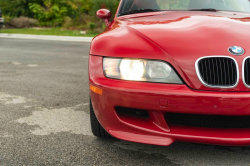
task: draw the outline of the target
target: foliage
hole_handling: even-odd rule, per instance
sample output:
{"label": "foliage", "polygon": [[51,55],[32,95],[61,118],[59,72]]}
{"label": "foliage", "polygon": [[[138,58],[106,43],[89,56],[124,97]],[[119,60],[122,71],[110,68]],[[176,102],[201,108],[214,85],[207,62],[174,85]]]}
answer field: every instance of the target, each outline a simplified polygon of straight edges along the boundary
{"label": "foliage", "polygon": [[4,22],[5,26],[6,26],[9,27],[7,26],[12,18],[11,16],[7,15],[3,15],[2,17],[4,18]]}
{"label": "foliage", "polygon": [[90,32],[94,32],[95,27],[96,29],[96,24],[92,22],[89,23],[89,28]]}
{"label": "foliage", "polygon": [[42,3],[43,4],[35,3],[29,3],[29,7],[32,12],[34,13],[34,17],[39,20],[40,25],[45,26],[58,26],[62,24],[63,23],[68,11],[67,4],[65,1],[57,0],[43,0]]}
{"label": "foliage", "polygon": [[78,15],[82,13],[89,13],[91,10],[93,6],[93,2],[94,4],[93,0],[68,0],[67,4],[68,3],[71,6],[74,11],[75,9],[76,14],[78,14]]}
{"label": "foliage", "polygon": [[0,0],[0,5],[3,13],[8,16],[11,17],[17,17],[22,16],[33,17],[33,15],[29,8],[28,4],[31,3],[35,2],[39,3],[42,1],[40,0]]}
{"label": "foliage", "polygon": [[67,3],[70,7],[71,11],[70,9],[68,13],[68,18],[66,18],[64,22],[63,27],[70,27],[68,26],[74,27],[78,27],[84,24],[86,28],[88,23],[89,22],[91,21],[90,18],[89,14],[92,9],[93,5],[93,0],[68,0]]}

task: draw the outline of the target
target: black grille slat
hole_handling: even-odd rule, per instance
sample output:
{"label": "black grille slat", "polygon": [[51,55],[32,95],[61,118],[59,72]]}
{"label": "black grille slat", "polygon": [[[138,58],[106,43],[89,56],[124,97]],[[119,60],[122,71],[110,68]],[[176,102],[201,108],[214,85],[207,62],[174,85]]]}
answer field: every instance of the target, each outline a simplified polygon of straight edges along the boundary
{"label": "black grille slat", "polygon": [[[213,72],[214,73],[215,73],[215,67],[213,59],[211,59],[212,63],[211,61]],[[215,74],[212,75],[214,75],[213,84],[217,83],[216,82],[216,78]],[[211,83],[212,83],[212,82],[211,81]]]}
{"label": "black grille slat", "polygon": [[191,114],[171,113],[167,113],[165,116],[166,121],[170,127],[174,125],[181,126],[193,127],[212,128],[223,129],[228,128],[226,129],[243,128],[250,128],[250,116],[232,116],[212,115],[207,115]]}
{"label": "black grille slat", "polygon": [[234,60],[230,58],[226,57],[205,57],[207,58],[200,59],[198,62],[198,68],[199,74],[203,82],[204,83],[209,86],[213,87],[231,87],[236,85],[237,81],[237,66]]}
{"label": "black grille slat", "polygon": [[229,67],[227,59],[225,61],[226,73],[227,77],[226,81],[226,85],[229,85],[230,78],[230,74],[229,71],[230,67]]}
{"label": "black grille slat", "polygon": [[[223,74],[222,70],[218,70],[220,71],[220,77],[222,85],[225,85],[223,78]],[[222,69],[222,67],[221,60],[219,60],[220,69]]]}
{"label": "black grille slat", "polygon": [[249,87],[250,85],[250,70],[249,72],[250,68],[249,69],[250,65],[250,58],[248,58],[245,60],[244,69],[244,73],[245,85],[246,83]]}
{"label": "black grille slat", "polygon": [[208,75],[208,71],[207,62],[205,60],[205,65],[206,73],[206,77],[210,77]]}
{"label": "black grille slat", "polygon": [[211,82],[212,78],[211,67],[209,60],[208,59],[209,67],[210,74],[210,78],[209,82]]}
{"label": "black grille slat", "polygon": [[[223,85],[227,85],[227,73],[224,73],[225,79],[224,78],[225,84]],[[226,68],[225,61],[223,61],[223,68],[225,72],[226,70]]]}
{"label": "black grille slat", "polygon": [[217,80],[218,84],[222,85],[220,81],[219,68],[218,64],[218,60],[215,60],[215,63],[217,75]]}
{"label": "black grille slat", "polygon": [[[221,70],[218,70],[219,74],[220,84],[225,85],[223,83]],[[221,69],[220,58],[217,63],[218,64],[218,68]]]}
{"label": "black grille slat", "polygon": [[247,60],[245,64],[245,68],[244,71],[245,69],[245,74],[247,74],[243,77],[245,77],[245,81],[246,83],[249,82],[248,79],[249,81],[248,76],[249,76],[248,72],[247,68],[248,70],[248,65]]}
{"label": "black grille slat", "polygon": [[[234,70],[231,70],[232,74],[231,80],[232,80],[233,83],[234,74]],[[233,65],[231,60],[230,65],[231,63],[231,68],[233,68]]]}

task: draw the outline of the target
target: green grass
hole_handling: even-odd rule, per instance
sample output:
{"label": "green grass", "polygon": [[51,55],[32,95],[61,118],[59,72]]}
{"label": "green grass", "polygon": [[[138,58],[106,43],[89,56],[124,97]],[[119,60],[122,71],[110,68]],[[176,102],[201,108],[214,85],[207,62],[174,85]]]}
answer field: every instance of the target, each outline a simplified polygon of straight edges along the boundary
{"label": "green grass", "polygon": [[81,34],[80,31],[74,30],[65,30],[58,28],[53,28],[51,29],[38,29],[40,30],[34,29],[4,29],[0,30],[0,33],[6,33],[19,34],[23,34],[40,35],[47,35],[64,36],[70,36],[87,37],[93,37],[97,35],[98,34]]}

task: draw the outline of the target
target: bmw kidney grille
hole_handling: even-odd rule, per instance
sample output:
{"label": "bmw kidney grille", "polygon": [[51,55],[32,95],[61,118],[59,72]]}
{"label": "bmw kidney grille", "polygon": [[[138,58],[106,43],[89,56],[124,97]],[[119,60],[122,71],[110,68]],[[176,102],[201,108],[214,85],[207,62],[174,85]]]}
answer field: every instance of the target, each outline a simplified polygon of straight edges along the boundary
{"label": "bmw kidney grille", "polygon": [[210,57],[203,57],[197,60],[196,63],[196,70],[198,77],[203,84],[208,87],[221,88],[232,88],[238,85],[239,77],[238,67],[237,63],[233,58],[224,56],[212,56]]}

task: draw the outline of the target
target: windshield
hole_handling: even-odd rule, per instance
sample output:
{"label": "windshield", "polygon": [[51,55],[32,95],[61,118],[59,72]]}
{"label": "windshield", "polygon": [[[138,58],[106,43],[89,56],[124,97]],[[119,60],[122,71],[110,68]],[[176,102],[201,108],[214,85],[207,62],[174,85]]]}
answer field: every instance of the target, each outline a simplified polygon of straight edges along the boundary
{"label": "windshield", "polygon": [[[129,14],[133,14],[138,12],[149,12],[161,10],[200,10],[198,9],[203,10],[205,9],[213,11],[218,10],[231,11],[250,12],[250,0],[123,0],[123,2],[119,11],[119,15]],[[133,12],[130,11],[135,11]]]}

